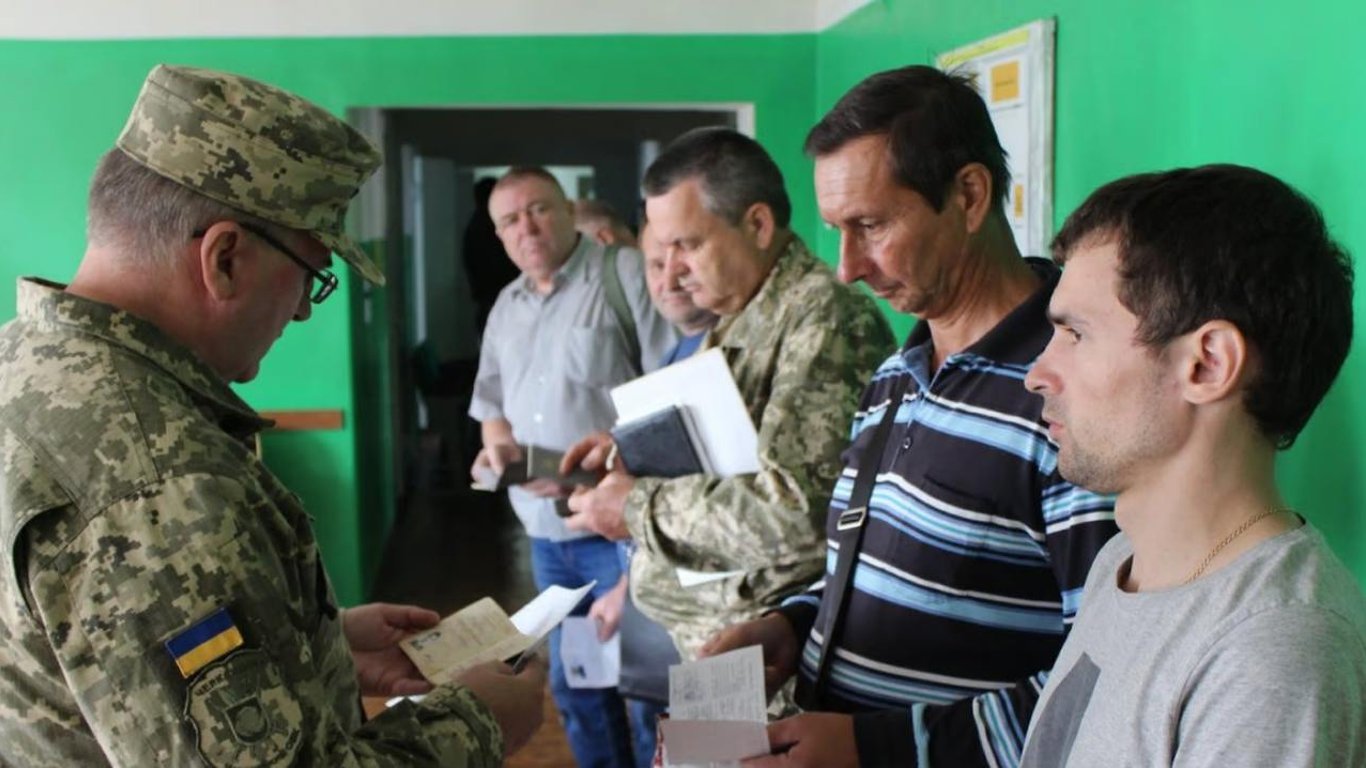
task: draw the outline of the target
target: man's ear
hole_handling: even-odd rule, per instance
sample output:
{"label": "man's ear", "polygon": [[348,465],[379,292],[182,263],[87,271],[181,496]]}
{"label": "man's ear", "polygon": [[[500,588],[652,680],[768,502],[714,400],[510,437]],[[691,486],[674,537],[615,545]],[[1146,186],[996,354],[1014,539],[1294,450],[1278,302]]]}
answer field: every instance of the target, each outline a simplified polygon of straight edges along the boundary
{"label": "man's ear", "polygon": [[1177,341],[1181,356],[1181,383],[1184,399],[1194,404],[1212,403],[1235,395],[1239,390],[1250,365],[1250,350],[1245,337],[1235,325],[1225,320],[1210,320]]}
{"label": "man's ear", "polygon": [[771,207],[765,203],[759,202],[751,205],[745,212],[742,218],[741,225],[746,234],[756,245],[762,251],[767,250],[773,242],[776,234],[776,223]]}
{"label": "man's ear", "polygon": [[221,302],[230,301],[242,291],[242,280],[245,239],[242,230],[232,222],[218,222],[208,228],[200,241],[198,262],[201,282],[207,295],[213,300]]}
{"label": "man's ear", "polygon": [[970,234],[979,231],[992,209],[998,190],[994,189],[993,180],[990,172],[983,164],[974,162],[963,166],[955,176],[952,194],[956,197],[964,213],[967,230]]}

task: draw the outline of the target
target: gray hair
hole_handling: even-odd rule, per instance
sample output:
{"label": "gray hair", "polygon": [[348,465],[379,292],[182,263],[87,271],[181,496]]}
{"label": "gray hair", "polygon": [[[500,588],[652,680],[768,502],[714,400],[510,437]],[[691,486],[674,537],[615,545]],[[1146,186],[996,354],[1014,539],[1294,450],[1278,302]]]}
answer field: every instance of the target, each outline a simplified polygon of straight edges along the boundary
{"label": "gray hair", "polygon": [[177,251],[188,243],[193,233],[217,221],[232,220],[272,229],[278,229],[254,216],[206,197],[157,173],[135,161],[118,149],[112,149],[102,156],[91,181],[87,206],[87,238],[90,244],[117,249],[120,256],[147,266],[163,266],[171,264]]}

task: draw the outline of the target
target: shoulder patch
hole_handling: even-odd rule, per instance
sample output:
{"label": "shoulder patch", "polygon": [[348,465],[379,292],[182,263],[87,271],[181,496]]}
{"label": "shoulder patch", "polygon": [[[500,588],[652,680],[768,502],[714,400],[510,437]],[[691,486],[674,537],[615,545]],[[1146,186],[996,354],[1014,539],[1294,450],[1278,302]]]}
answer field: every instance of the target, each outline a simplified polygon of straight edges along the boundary
{"label": "shoulder patch", "polygon": [[209,665],[188,685],[184,716],[193,730],[195,745],[204,762],[211,766],[274,766],[293,765],[302,741],[303,710],[287,687],[278,669],[263,651],[243,648],[235,651]]}
{"label": "shoulder patch", "polygon": [[221,608],[165,642],[165,646],[184,678],[188,678],[205,666],[243,645],[243,639],[226,608]]}

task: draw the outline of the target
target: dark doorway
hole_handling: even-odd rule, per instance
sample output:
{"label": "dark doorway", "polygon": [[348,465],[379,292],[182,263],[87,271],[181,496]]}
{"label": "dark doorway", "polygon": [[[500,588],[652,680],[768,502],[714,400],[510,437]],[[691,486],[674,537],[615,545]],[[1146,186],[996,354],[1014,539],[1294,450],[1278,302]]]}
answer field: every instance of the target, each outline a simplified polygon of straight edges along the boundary
{"label": "dark doorway", "polygon": [[[465,418],[479,350],[478,319],[466,273],[462,241],[474,207],[474,182],[509,165],[543,165],[556,172],[570,197],[591,197],[609,202],[635,227],[641,177],[661,146],[693,127],[722,125],[753,133],[752,106],[727,104],[618,108],[560,108],[353,109],[350,119],[368,135],[382,139],[386,162],[381,176],[361,193],[356,214],[358,234],[375,252],[386,273],[387,287],[379,290],[352,280],[354,370],[365,570],[373,593],[391,600],[410,598],[446,611],[493,592],[511,610],[527,585],[519,524],[498,498],[469,491],[467,472],[478,446],[477,426]],[[482,518],[477,541],[460,535],[461,524],[433,525],[432,514]],[[486,572],[463,580],[450,564],[464,561]],[[490,568],[508,580],[504,586],[488,582]],[[449,586],[441,596],[431,592],[433,582]],[[490,561],[489,546],[503,553]]]}

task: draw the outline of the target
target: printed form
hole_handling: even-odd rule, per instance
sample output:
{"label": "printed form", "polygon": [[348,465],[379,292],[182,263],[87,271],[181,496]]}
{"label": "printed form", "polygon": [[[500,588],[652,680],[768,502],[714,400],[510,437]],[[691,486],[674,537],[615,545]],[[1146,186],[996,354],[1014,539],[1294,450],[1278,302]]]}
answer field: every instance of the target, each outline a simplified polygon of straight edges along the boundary
{"label": "printed form", "polygon": [[660,722],[666,764],[675,768],[710,765],[730,767],[747,757],[769,754],[762,654],[760,646],[749,646],[714,657],[673,666],[669,670],[670,702],[669,718]]}

